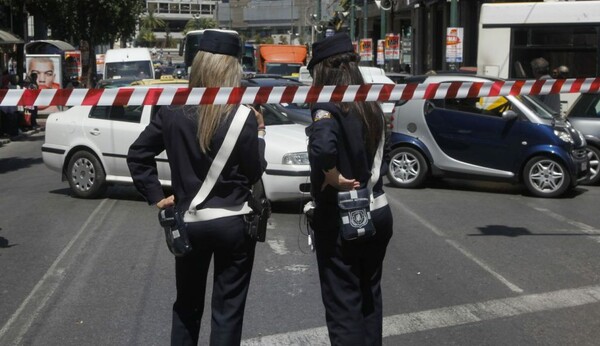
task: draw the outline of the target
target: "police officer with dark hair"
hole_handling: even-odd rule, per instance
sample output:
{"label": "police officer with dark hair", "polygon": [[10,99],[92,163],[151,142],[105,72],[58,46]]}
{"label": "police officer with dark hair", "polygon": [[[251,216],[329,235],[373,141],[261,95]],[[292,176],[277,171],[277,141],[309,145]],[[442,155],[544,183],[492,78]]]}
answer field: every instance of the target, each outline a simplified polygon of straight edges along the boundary
{"label": "police officer with dark hair", "polygon": [[[263,117],[257,112],[252,112],[246,117],[240,134],[214,186],[205,201],[199,205],[189,206],[205,181],[211,165],[224,142],[228,130],[239,106],[234,105],[203,105],[197,106],[163,107],[130,148],[127,160],[135,186],[151,205],[163,208],[175,205],[176,210],[184,212],[190,208],[200,209],[211,208],[211,217],[186,224],[193,250],[189,255],[175,258],[175,266],[177,297],[173,307],[171,345],[197,345],[199,336],[200,322],[203,314],[207,277],[211,259],[214,255],[214,280],[212,299],[211,345],[239,345],[241,341],[243,318],[253,262],[256,242],[247,235],[244,215],[216,216],[213,212],[237,210],[247,213],[247,202],[250,197],[250,187],[260,179],[266,167]],[[207,29],[199,46],[200,51],[192,64],[189,87],[239,87],[241,79],[241,68],[238,61],[242,47],[238,35]],[[169,159],[174,196],[165,197],[158,176],[155,157],[165,149]]]}
{"label": "police officer with dark hair", "polygon": [[[380,162],[379,176],[375,178],[377,182],[372,188],[374,198],[371,203],[370,212],[376,231],[374,235],[346,241],[340,234],[340,217],[337,202],[338,191],[347,191],[362,188],[368,185],[379,144],[385,140],[383,112],[377,102],[356,102],[352,103],[318,103],[312,106],[313,122],[308,129],[309,139],[309,155],[311,170],[311,192],[315,205],[311,226],[314,231],[315,243],[322,297],[326,312],[326,319],[331,345],[380,345],[382,341],[382,296],[381,289],[382,265],[386,250],[393,231],[393,218],[382,188],[383,184],[382,177],[386,169],[385,159]],[[313,76],[313,86],[334,85],[354,85],[365,84],[358,66],[360,58],[355,52],[350,37],[342,32],[313,43],[313,57],[307,67]]]}

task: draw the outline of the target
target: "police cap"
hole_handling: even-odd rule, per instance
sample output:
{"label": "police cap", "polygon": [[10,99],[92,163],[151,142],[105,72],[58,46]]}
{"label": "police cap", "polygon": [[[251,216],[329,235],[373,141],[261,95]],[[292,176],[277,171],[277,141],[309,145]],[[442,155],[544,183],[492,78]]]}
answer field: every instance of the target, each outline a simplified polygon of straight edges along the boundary
{"label": "police cap", "polygon": [[228,55],[240,58],[242,50],[241,42],[239,36],[235,34],[214,30],[206,30],[203,35],[199,43],[199,49],[210,53]]}
{"label": "police cap", "polygon": [[332,56],[343,53],[354,52],[354,47],[350,38],[347,33],[337,33],[333,35],[316,42],[312,45],[313,55],[307,67],[307,69],[311,72],[315,65],[329,57]]}

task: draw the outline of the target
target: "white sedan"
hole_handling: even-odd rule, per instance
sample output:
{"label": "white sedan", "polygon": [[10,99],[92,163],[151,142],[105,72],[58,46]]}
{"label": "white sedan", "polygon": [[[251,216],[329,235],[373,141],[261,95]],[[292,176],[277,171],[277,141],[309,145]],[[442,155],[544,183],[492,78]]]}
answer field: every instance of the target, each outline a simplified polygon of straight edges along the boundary
{"label": "white sedan", "polygon": [[[102,194],[108,185],[119,183],[133,184],[126,161],[126,157],[129,147],[154,116],[160,106],[75,106],[65,111],[52,114],[47,119],[45,134],[45,141],[42,147],[43,161],[48,168],[61,173],[63,181],[67,180],[73,193],[79,198],[93,198]],[[309,165],[307,151],[307,139],[304,126],[293,123],[273,107],[268,105],[261,106],[267,128],[265,158],[268,164],[263,180],[267,198],[272,201],[293,200],[308,196],[310,190],[309,179]],[[170,186],[170,170],[165,151],[157,156],[157,166],[161,183],[165,186]]]}

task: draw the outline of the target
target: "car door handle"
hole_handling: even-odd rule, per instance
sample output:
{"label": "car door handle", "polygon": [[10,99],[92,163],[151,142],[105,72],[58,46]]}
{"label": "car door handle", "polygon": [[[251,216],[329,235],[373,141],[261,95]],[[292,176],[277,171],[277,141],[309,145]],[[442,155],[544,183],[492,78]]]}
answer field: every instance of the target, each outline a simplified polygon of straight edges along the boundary
{"label": "car door handle", "polygon": [[95,128],[91,130],[88,132],[92,135],[97,136],[101,134],[100,130],[97,128]]}
{"label": "car door handle", "polygon": [[470,130],[458,130],[458,133],[461,134],[470,134],[473,132]]}

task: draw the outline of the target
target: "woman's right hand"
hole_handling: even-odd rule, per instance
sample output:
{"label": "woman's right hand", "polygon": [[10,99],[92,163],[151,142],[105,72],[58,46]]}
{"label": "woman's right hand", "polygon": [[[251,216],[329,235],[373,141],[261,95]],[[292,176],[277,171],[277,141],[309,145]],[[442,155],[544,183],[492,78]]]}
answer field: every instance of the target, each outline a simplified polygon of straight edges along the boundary
{"label": "woman's right hand", "polygon": [[169,197],[164,198],[157,203],[156,202],[156,206],[160,209],[163,209],[175,205],[174,196],[174,195],[167,196]]}
{"label": "woman's right hand", "polygon": [[321,188],[321,191],[323,191],[327,185],[330,185],[338,190],[343,191],[348,191],[353,190],[360,187],[360,182],[354,179],[346,179],[338,170],[336,166],[328,171],[324,171],[325,179]]}

